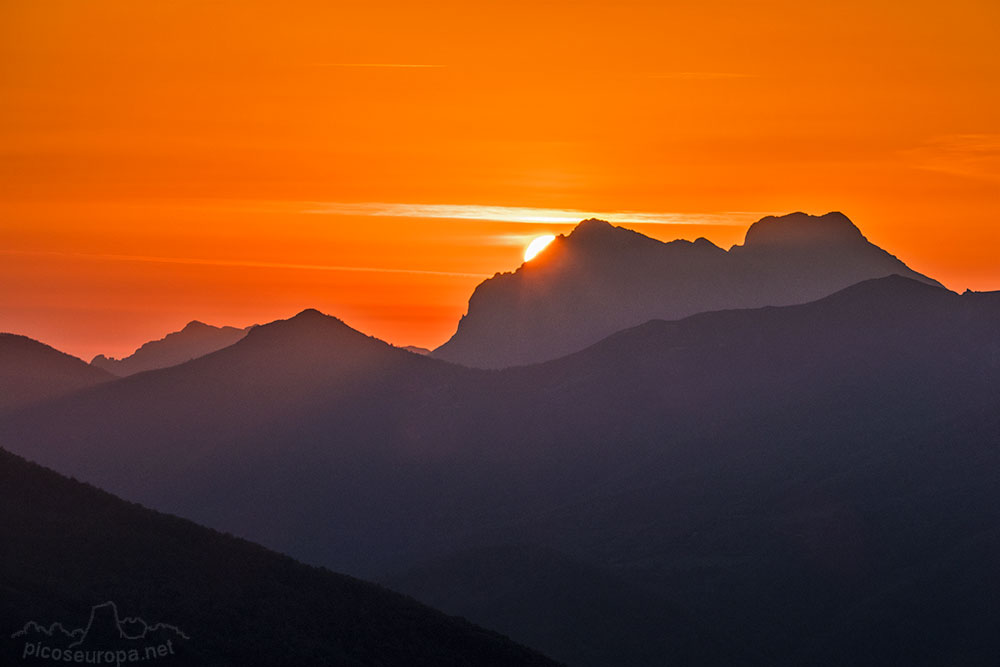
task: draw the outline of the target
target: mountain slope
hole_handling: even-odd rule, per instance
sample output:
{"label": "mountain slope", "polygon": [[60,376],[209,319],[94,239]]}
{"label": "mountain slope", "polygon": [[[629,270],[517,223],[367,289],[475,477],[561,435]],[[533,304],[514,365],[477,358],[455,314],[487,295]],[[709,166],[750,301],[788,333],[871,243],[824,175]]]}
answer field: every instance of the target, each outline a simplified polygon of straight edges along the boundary
{"label": "mountain slope", "polygon": [[69,393],[114,379],[112,375],[102,370],[88,366],[85,362],[27,337],[8,333],[0,333],[0,414],[40,401]]}
{"label": "mountain slope", "polygon": [[252,327],[241,329],[230,327],[216,327],[197,321],[191,321],[182,330],[168,334],[162,339],[148,342],[139,347],[132,355],[119,359],[98,355],[90,363],[115,375],[122,377],[149,370],[170,367],[213,352],[233,344],[242,339]]}
{"label": "mountain slope", "polygon": [[[36,461],[93,482],[113,493],[244,536],[265,536],[264,545],[335,566],[325,555],[329,544],[310,535],[341,529],[347,541],[354,532],[358,549],[377,555],[378,537],[350,522],[338,525],[338,513],[350,514],[374,488],[384,489],[386,502],[409,484],[401,467],[369,490],[355,467],[374,468],[399,455],[410,461],[430,456],[443,445],[458,445],[427,436],[402,444],[394,435],[406,420],[425,421],[420,405],[442,378],[471,372],[402,350],[351,329],[338,320],[309,309],[292,318],[256,327],[239,343],[181,365],[123,378],[114,383],[118,388],[100,387],[39,409],[27,410],[12,419],[0,439]],[[329,505],[335,510],[330,516],[306,509],[315,504]],[[404,413],[386,414],[382,404],[407,407]],[[245,495],[252,490],[254,498],[267,498],[264,508]],[[35,421],[54,419],[47,427]],[[38,446],[21,448],[30,439]],[[288,512],[298,518],[289,525]]]}
{"label": "mountain slope", "polygon": [[451,613],[489,623],[491,627],[516,633],[528,646],[545,647],[544,652],[571,665],[656,665],[668,659],[676,664],[704,665],[709,664],[745,665],[762,664],[760,658],[715,629],[701,626],[697,620],[645,588],[624,580],[609,570],[576,560],[553,550],[520,544],[476,548],[449,555],[385,579],[387,585]]}
{"label": "mountain slope", "polygon": [[[33,620],[43,627],[59,621],[68,629],[85,626],[89,609],[94,615],[82,648],[136,647],[141,651],[171,639],[166,664],[203,665],[539,665],[556,664],[500,636],[426,607],[381,587],[298,563],[289,558],[174,517],[155,513],[54,473],[0,450],[0,523],[5,529],[0,551],[0,652],[6,664],[15,664],[35,641],[57,644],[59,639],[31,629],[24,637],[10,637]],[[174,627],[146,633],[146,642],[123,642],[115,625],[140,614],[152,625],[154,619]]]}
{"label": "mountain slope", "polygon": [[567,237],[559,236],[543,253],[514,272],[497,275],[477,287],[454,336],[432,354],[438,358],[473,367],[498,368],[543,361],[577,351],[617,331],[654,319],[677,319],[700,312],[809,302],[864,280],[898,274],[932,284],[938,283],[909,269],[902,262],[867,241],[850,220],[838,212],[816,217],[796,212],[787,216],[762,218],[748,229],[745,243],[726,252],[704,239],[664,243],[599,220],[584,220]]}
{"label": "mountain slope", "polygon": [[[839,656],[870,650],[874,640],[883,656],[896,650],[892,601],[917,600],[931,607],[948,598],[957,563],[985,561],[949,555],[1000,525],[1000,497],[996,489],[1000,435],[1000,294],[957,294],[914,280],[892,276],[862,283],[807,305],[703,313],[678,321],[654,321],[620,332],[576,354],[542,364],[497,371],[471,370],[390,347],[315,312],[255,329],[240,343],[187,364],[126,379],[23,411],[0,422],[0,441],[11,449],[150,505],[187,516],[318,563],[370,577],[410,570],[407,588],[471,613],[522,600],[507,630],[523,641],[540,627],[557,639],[582,633],[632,656],[636,645],[680,646],[693,637],[680,626],[625,637],[599,624],[577,629],[579,598],[566,594],[561,611],[541,610],[515,581],[496,580],[462,603],[436,566],[421,581],[418,566],[480,547],[514,542],[564,554],[582,568],[564,567],[558,559],[538,559],[539,580],[558,581],[575,572],[608,572],[628,590],[639,588],[659,603],[649,613],[669,618],[678,611],[772,664],[812,664],[820,646],[837,646]],[[933,626],[934,615],[914,619],[915,631],[934,639],[915,664],[940,664],[973,620],[955,605],[942,607],[948,626]],[[846,629],[854,611],[887,630],[880,638]],[[579,582],[582,598],[608,588]],[[617,608],[613,598],[594,607]],[[967,573],[988,583],[989,573]]]}

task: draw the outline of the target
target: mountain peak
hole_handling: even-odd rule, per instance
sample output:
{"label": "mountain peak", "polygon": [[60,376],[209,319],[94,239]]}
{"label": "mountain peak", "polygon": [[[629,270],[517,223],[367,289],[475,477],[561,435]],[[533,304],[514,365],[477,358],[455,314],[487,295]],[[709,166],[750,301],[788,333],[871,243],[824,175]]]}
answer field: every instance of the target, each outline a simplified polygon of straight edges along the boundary
{"label": "mountain peak", "polygon": [[939,284],[927,282],[898,274],[891,274],[886,276],[864,280],[847,287],[824,298],[827,302],[850,299],[857,301],[868,301],[882,300],[898,304],[904,304],[912,301],[950,299],[959,298],[957,294]]}
{"label": "mountain peak", "polygon": [[337,318],[327,315],[314,308],[306,308],[291,318],[289,319],[292,321],[309,321],[311,320],[318,321],[330,319],[336,320]]}
{"label": "mountain peak", "polygon": [[314,308],[307,308],[287,319],[279,320],[257,327],[249,333],[263,336],[265,331],[271,331],[278,330],[290,332],[325,331],[349,331],[365,337],[362,333],[355,330],[338,318],[324,313]]}
{"label": "mountain peak", "polygon": [[583,234],[606,232],[615,229],[614,225],[604,220],[596,218],[588,218],[577,224],[571,233],[585,233]]}
{"label": "mountain peak", "polygon": [[390,347],[385,343],[356,330],[338,318],[323,313],[313,308],[308,308],[285,320],[279,320],[258,326],[249,331],[244,340],[247,345],[287,346],[336,345]]}
{"label": "mountain peak", "polygon": [[569,247],[588,249],[597,249],[611,247],[617,248],[634,246],[638,244],[663,245],[660,241],[653,239],[633,230],[613,225],[607,221],[595,218],[590,218],[580,222],[565,239],[569,243]]}
{"label": "mountain peak", "polygon": [[176,365],[213,352],[233,344],[243,338],[248,330],[227,326],[218,327],[196,320],[191,320],[179,331],[168,333],[161,339],[145,342],[130,355],[118,359],[101,354],[96,356],[90,361],[91,365],[105,370],[115,375],[122,377],[142,372]]}
{"label": "mountain peak", "polygon": [[745,237],[744,247],[758,246],[830,244],[837,244],[866,241],[861,232],[847,216],[839,212],[832,212],[819,216],[815,216],[800,212],[779,216],[767,216],[750,226]]}
{"label": "mountain peak", "polygon": [[217,329],[218,327],[211,326],[198,320],[192,320],[183,327],[182,331],[191,331],[209,329]]}

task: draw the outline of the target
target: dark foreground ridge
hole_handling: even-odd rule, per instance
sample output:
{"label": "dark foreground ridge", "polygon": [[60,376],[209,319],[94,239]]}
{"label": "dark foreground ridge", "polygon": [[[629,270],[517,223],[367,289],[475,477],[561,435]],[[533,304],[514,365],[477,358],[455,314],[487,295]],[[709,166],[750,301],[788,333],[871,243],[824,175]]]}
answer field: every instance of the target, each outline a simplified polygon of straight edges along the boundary
{"label": "dark foreground ridge", "polygon": [[300,563],[253,544],[197,526],[189,521],[153,512],[57,474],[0,450],[0,524],[5,528],[0,550],[0,665],[48,664],[37,659],[42,646],[69,652],[120,651],[148,661],[147,649],[161,650],[153,664],[193,666],[208,665],[400,665],[497,665],[552,665],[556,664],[500,635],[439,612],[379,586]]}

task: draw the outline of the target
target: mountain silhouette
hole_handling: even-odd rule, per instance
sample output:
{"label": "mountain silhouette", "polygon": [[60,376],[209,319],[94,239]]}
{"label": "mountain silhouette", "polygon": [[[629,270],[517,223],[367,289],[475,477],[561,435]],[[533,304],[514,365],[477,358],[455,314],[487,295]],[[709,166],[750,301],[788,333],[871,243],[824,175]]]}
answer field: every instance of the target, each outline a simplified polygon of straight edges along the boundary
{"label": "mountain silhouette", "polygon": [[470,300],[468,310],[452,338],[432,353],[435,357],[472,367],[499,368],[549,360],[581,349],[615,332],[654,319],[678,319],[698,312],[806,303],[867,279],[897,274],[937,285],[934,281],[909,269],[899,260],[869,242],[846,216],[836,212],[817,217],[799,213],[761,219],[748,229],[745,242],[726,251],[703,239],[665,243],[597,219],[584,220],[569,235],[557,237],[541,255],[512,273],[499,274],[478,285]]}
{"label": "mountain silhouette", "polygon": [[[309,567],[258,546],[131,503],[28,462],[0,449],[0,519],[5,527],[0,552],[0,571],[5,595],[0,596],[0,626],[7,629],[0,642],[0,661],[7,665],[21,661],[25,645],[36,643],[93,656],[95,651],[137,650],[136,660],[144,660],[146,648],[170,644],[169,662],[186,665],[428,665],[546,665],[555,663],[492,632],[434,610],[381,587],[322,569]],[[119,617],[119,606],[128,613],[136,609],[148,618],[167,619],[178,626],[161,623],[148,624],[139,617]],[[115,601],[93,604],[95,591],[114,596]],[[62,628],[82,626],[72,633]]]}
{"label": "mountain silhouette", "polygon": [[104,355],[97,355],[90,363],[115,375],[122,377],[145,371],[173,366],[229,346],[243,338],[252,327],[241,329],[233,327],[215,327],[195,320],[187,324],[182,330],[168,334],[162,339],[145,343],[132,354],[121,359],[109,358]]}
{"label": "mountain silhouette", "polygon": [[[326,487],[342,480],[344,493],[361,481],[350,468],[339,468],[321,483],[320,478],[345,455],[381,456],[396,445],[391,434],[401,425],[397,418],[386,420],[381,402],[406,403],[417,401],[450,375],[464,376],[470,371],[406,351],[354,330],[341,321],[310,309],[291,318],[256,327],[236,344],[179,365],[122,378],[112,383],[119,388],[96,396],[79,394],[58,404],[76,415],[67,421],[63,439],[30,454],[34,460],[64,470],[73,469],[111,491],[120,493],[137,483],[159,497],[161,492],[180,501],[156,507],[191,516],[181,496],[159,485],[184,478],[183,487],[210,485],[213,498],[194,501],[208,509],[256,486],[264,494],[275,480],[257,477],[261,465],[284,477],[280,482],[308,490],[314,482]],[[263,521],[282,533],[281,510],[264,519],[255,504],[243,504],[242,528],[224,528],[246,536]],[[120,484],[102,478],[112,451],[123,455]],[[20,430],[47,409],[24,410],[10,425]],[[275,490],[274,507],[299,504],[298,493]],[[321,527],[328,517],[309,511],[299,520]],[[240,460],[228,460],[241,441],[249,445]],[[312,479],[295,481],[301,461]],[[104,433],[105,445],[85,444],[96,433]],[[297,447],[284,448],[285,438],[294,431]],[[226,479],[214,479],[219,466],[227,467]],[[424,441],[425,449],[449,443]],[[326,423],[341,424],[333,431],[323,430]],[[423,422],[424,416],[414,412],[413,420]],[[300,459],[294,449],[305,448]]]}
{"label": "mountain silhouette", "polygon": [[[712,637],[724,636],[749,664],[884,664],[905,653],[908,664],[990,664],[1000,647],[992,628],[1000,619],[991,603],[1000,586],[987,564],[995,560],[1000,509],[995,473],[1000,465],[1000,293],[954,293],[923,281],[890,276],[862,282],[815,301],[799,305],[705,312],[675,321],[653,320],[614,334],[588,348],[545,363],[493,371],[467,368],[397,349],[314,311],[259,327],[236,345],[184,364],[127,378],[17,411],[0,420],[0,439],[8,448],[137,501],[354,575],[404,582],[407,590],[485,624],[499,608],[511,636],[560,658],[570,637],[587,637],[598,646],[577,664],[604,664],[613,650],[638,666],[711,653]],[[531,567],[493,570],[495,579],[462,589],[444,576],[468,571],[460,554],[507,542],[567,557],[519,559]],[[627,592],[639,589],[652,617],[688,620],[656,627],[636,622],[632,635],[578,608],[590,597],[595,608],[632,616]],[[544,581],[563,582],[544,610],[530,591]],[[676,649],[651,659],[635,649],[644,643]],[[610,595],[608,581],[620,582],[624,596]],[[630,233],[622,243],[647,243]]]}
{"label": "mountain silhouette", "polygon": [[114,379],[112,375],[104,371],[90,366],[81,360],[27,337],[8,333],[0,333],[0,413],[40,401],[69,393]]}

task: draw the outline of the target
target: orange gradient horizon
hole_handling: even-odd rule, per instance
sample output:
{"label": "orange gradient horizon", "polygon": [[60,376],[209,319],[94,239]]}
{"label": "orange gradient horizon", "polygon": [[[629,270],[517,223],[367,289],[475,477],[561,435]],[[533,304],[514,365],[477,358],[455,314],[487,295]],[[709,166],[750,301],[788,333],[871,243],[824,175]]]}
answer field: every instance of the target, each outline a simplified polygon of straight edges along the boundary
{"label": "orange gradient horizon", "polygon": [[725,248],[742,241],[748,224],[767,214],[844,212],[875,243],[953,290],[1000,290],[1000,61],[1000,4],[992,1],[803,3],[783,0],[744,2],[348,2],[235,0],[166,2],[34,0],[0,3],[0,330],[28,335],[76,356],[120,356],[193,320],[240,326],[271,321],[312,306],[391,343],[436,348],[452,334],[475,286],[486,277],[518,267],[527,244],[539,235],[565,233],[584,217],[604,217],[662,240],[705,237]]}

